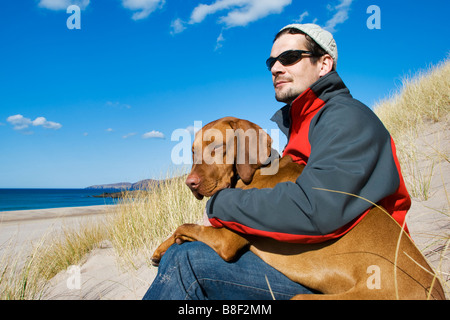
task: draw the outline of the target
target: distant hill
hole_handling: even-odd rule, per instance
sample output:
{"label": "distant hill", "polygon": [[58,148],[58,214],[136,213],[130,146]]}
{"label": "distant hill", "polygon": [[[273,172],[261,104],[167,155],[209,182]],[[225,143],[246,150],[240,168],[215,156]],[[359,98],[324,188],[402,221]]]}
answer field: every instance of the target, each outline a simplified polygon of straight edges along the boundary
{"label": "distant hill", "polygon": [[87,189],[100,189],[98,190],[107,189],[119,189],[117,190],[126,189],[130,189],[132,185],[132,183],[126,182],[123,182],[119,183],[110,184],[98,185],[94,185],[84,188]]}
{"label": "distant hill", "polygon": [[145,189],[154,187],[158,185],[159,185],[160,181],[159,180],[149,179],[145,179],[132,184],[131,189]]}
{"label": "distant hill", "polygon": [[84,188],[87,189],[96,189],[100,190],[107,189],[128,190],[143,189],[154,186],[159,184],[159,180],[150,179],[146,179],[136,182],[137,183],[124,182],[109,184],[98,185],[94,185]]}
{"label": "distant hill", "polygon": [[103,192],[102,194],[94,195],[91,197],[99,198],[103,197],[104,198],[121,198],[128,194],[135,192],[139,192],[139,190],[148,190],[152,189],[157,186],[158,186],[161,181],[152,179],[145,179],[135,183],[125,182],[111,184],[97,185],[90,186],[84,189],[99,190],[99,191],[106,190],[117,190],[117,192]]}

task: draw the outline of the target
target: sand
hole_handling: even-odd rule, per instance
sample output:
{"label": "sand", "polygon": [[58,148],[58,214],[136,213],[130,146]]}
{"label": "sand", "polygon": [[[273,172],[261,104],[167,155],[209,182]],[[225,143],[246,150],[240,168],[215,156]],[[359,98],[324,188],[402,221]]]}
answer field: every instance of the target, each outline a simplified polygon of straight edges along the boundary
{"label": "sand", "polygon": [[137,270],[130,267],[126,268],[120,265],[118,258],[109,242],[105,241],[100,247],[88,254],[87,258],[79,269],[80,280],[80,284],[79,288],[75,287],[72,280],[75,273],[71,270],[61,272],[50,281],[50,285],[43,298],[44,299],[59,300],[130,300],[141,300],[157,273],[157,268],[150,267],[143,261]]}
{"label": "sand", "polygon": [[[433,166],[433,174],[429,181],[430,185],[429,199],[423,200],[413,199],[412,205],[407,216],[407,223],[412,237],[415,243],[422,252],[432,266],[440,275],[443,280],[446,284],[445,288],[447,299],[450,299],[450,196],[450,164],[449,160],[450,150],[450,131],[447,121],[440,123],[430,124],[422,136],[416,139],[415,143],[420,150],[421,158],[418,162],[418,166],[426,172]],[[438,150],[442,156],[431,156],[427,159],[427,155],[435,154],[434,150]]]}
{"label": "sand", "polygon": [[[102,205],[100,206],[74,207],[33,210],[7,211],[0,212],[0,257],[5,250],[8,251],[14,248],[17,250],[23,250],[33,243],[41,239],[45,234],[54,232],[61,229],[65,226],[72,226],[88,218],[96,217],[100,218],[114,206]],[[13,241],[14,245],[8,243]]]}
{"label": "sand", "polygon": [[[109,242],[105,241],[99,247],[88,254],[79,267],[80,285],[78,289],[71,280],[75,274],[67,271],[61,272],[51,280],[43,299],[141,299],[157,272],[156,268],[147,266],[143,262],[141,267],[136,270],[121,267],[114,250]],[[110,205],[62,208],[35,210],[8,211],[0,212],[0,258],[4,254],[21,254],[28,251],[31,247],[44,237],[50,234],[60,231],[64,228],[73,228],[88,220],[96,219],[98,223],[114,210],[114,206]]]}
{"label": "sand", "polygon": [[[121,266],[118,258],[110,243],[106,241],[97,249],[93,250],[79,266],[80,288],[74,288],[72,280],[74,274],[66,271],[61,272],[50,281],[50,285],[43,298],[48,299],[141,299],[156,275],[157,269],[143,262],[135,269],[125,268]],[[450,192],[450,164],[447,158],[443,157],[434,162],[434,169],[431,181],[431,188],[430,197],[425,201],[413,199],[413,203],[407,217],[407,223],[412,237],[416,244],[446,284],[447,298],[450,284],[450,248],[446,248],[450,238],[450,220],[448,192]],[[10,252],[28,246],[33,242],[38,241],[44,234],[55,232],[66,226],[74,225],[87,218],[103,219],[108,212],[112,211],[114,206],[93,206],[87,207],[51,209],[8,212],[0,212],[0,257],[5,250]],[[430,127],[427,133],[418,139],[417,143],[426,155],[428,148],[436,148],[439,144],[439,149],[448,156],[450,143],[450,130],[445,126],[437,124]],[[424,166],[429,165],[429,160],[424,156],[419,165]]]}

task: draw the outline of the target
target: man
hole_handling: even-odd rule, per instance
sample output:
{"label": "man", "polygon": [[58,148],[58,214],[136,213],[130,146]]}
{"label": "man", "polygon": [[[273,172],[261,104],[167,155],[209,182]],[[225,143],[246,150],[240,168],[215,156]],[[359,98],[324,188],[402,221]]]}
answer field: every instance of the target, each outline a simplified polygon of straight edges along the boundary
{"label": "man", "polygon": [[[380,203],[402,225],[411,202],[402,178],[392,139],[380,121],[369,108],[353,98],[335,70],[338,57],[336,43],[330,33],[313,24],[293,24],[285,27],[276,35],[267,66],[271,72],[277,100],[287,104],[271,118],[289,138],[283,155],[290,155],[295,162],[306,165],[300,178],[294,183],[281,183],[272,189],[225,189],[215,194],[207,203],[205,211],[210,224],[215,227],[224,227],[244,233],[273,238],[281,241],[299,243],[317,243],[342,236],[361,220],[374,203]],[[199,242],[171,246],[162,259],[158,275],[144,298],[149,299],[272,299],[272,292],[276,299],[290,299],[294,294],[311,293],[309,289],[291,281],[250,252],[244,253],[236,262],[226,263],[209,247]]]}

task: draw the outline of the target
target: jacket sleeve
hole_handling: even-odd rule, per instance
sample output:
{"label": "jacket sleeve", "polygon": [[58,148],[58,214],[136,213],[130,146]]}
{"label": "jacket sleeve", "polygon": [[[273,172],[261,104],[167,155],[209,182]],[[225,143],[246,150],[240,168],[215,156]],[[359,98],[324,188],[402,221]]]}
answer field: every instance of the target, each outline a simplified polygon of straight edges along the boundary
{"label": "jacket sleeve", "polygon": [[[326,236],[334,232],[357,218],[372,205],[362,197],[375,203],[395,192],[399,185],[399,176],[392,153],[390,135],[372,111],[362,104],[349,106],[344,104],[334,103],[332,107],[323,107],[313,118],[309,132],[311,152],[308,162],[302,174],[295,183],[289,182],[280,183],[272,189],[225,189],[216,194],[208,200],[206,208],[211,224],[217,227],[223,226],[239,232],[273,238],[280,241],[295,242],[314,242],[309,239],[316,237],[327,240]],[[360,197],[327,191],[321,189],[334,190],[356,195]]]}

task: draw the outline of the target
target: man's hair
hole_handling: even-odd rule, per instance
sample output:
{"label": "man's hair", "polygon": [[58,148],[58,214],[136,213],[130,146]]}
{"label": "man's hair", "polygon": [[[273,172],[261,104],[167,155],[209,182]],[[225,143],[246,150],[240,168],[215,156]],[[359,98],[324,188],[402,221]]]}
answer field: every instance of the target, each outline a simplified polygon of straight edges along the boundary
{"label": "man's hair", "polygon": [[[305,36],[307,41],[306,43],[306,47],[308,51],[312,52],[311,63],[316,64],[321,56],[322,56],[328,53],[321,47],[307,34],[295,28],[287,28],[282,30],[275,36],[275,37],[273,41],[274,43],[281,35],[286,34],[301,34]],[[333,69],[331,70],[335,70],[335,63],[333,63]]]}

